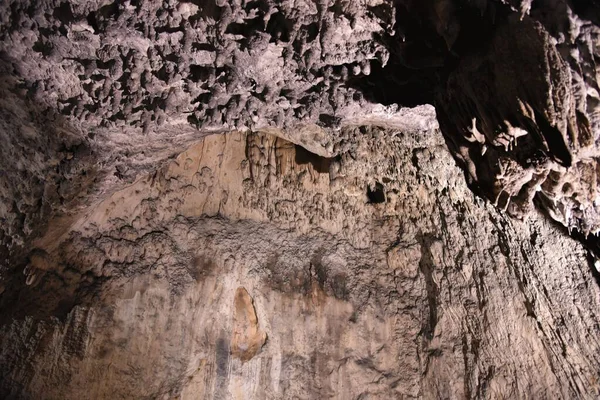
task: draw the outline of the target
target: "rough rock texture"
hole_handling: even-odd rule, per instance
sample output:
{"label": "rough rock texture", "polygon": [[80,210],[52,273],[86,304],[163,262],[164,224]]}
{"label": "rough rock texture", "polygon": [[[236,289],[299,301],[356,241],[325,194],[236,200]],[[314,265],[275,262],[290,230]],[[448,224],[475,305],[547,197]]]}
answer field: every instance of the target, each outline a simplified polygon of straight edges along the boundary
{"label": "rough rock texture", "polygon": [[438,99],[440,120],[458,158],[464,162],[470,178],[501,207],[507,208],[514,215],[522,215],[531,209],[534,198],[552,218],[587,235],[600,232],[598,178],[598,143],[600,135],[598,70],[595,63],[600,53],[597,8],[585,13],[587,8],[581,5],[572,10],[567,3],[541,1],[521,7],[529,12],[497,17],[493,31],[488,32],[489,39],[478,51],[461,58]]}
{"label": "rough rock texture", "polygon": [[532,218],[528,224],[512,221],[471,194],[437,131],[402,132],[371,127],[351,127],[339,133],[355,148],[333,159],[324,158],[277,137],[262,133],[212,135],[197,143],[158,170],[85,211],[63,235],[51,234],[37,241],[39,255],[30,287],[15,282],[2,298],[4,324],[0,336],[1,392],[7,397],[84,398],[346,398],[453,397],[497,398],[501,397],[568,398],[598,395],[598,315],[600,292],[591,275],[585,251],[542,218]]}
{"label": "rough rock texture", "polygon": [[[113,190],[120,180],[130,182],[156,162],[180,151],[202,132],[252,128],[280,127],[311,130],[325,142],[350,120],[396,119],[397,104],[408,106],[435,102],[443,131],[456,158],[461,162],[475,189],[516,216],[522,217],[532,209],[534,201],[552,218],[586,236],[600,229],[596,144],[599,130],[597,68],[600,8],[596,2],[553,0],[477,0],[418,0],[226,1],[3,1],[0,5],[0,68],[6,80],[3,91],[20,92],[40,112],[67,116],[71,138],[66,149],[93,149],[93,166],[104,172],[102,182],[93,186],[102,193]],[[1,230],[11,243],[22,243],[32,229],[29,214],[42,214],[34,205],[18,203],[2,215],[25,213],[25,222]],[[55,204],[40,195],[40,184],[23,195],[43,204]],[[60,154],[53,153],[53,164],[61,163]]]}
{"label": "rough rock texture", "polygon": [[[315,140],[329,144],[326,155],[332,155],[334,137],[319,127],[339,126],[342,119],[391,118],[397,108],[366,103],[360,92],[344,84],[349,76],[369,74],[369,59],[380,58],[384,63],[387,53],[382,44],[372,41],[373,33],[391,28],[394,14],[375,12],[386,5],[376,1],[362,3],[266,2],[230,2],[44,1],[0,1],[0,67],[4,115],[2,168],[3,204],[0,210],[3,268],[16,263],[19,248],[41,229],[37,226],[50,214],[69,213],[78,206],[87,206],[153,168],[164,159],[174,155],[207,132],[241,128],[284,126],[294,128],[294,141]],[[30,162],[14,163],[13,158]]]}
{"label": "rough rock texture", "polygon": [[592,398],[600,396],[598,261],[598,144],[600,129],[597,69],[600,11],[597,1],[565,0],[294,0],[124,1],[0,0],[0,398],[342,398]]}

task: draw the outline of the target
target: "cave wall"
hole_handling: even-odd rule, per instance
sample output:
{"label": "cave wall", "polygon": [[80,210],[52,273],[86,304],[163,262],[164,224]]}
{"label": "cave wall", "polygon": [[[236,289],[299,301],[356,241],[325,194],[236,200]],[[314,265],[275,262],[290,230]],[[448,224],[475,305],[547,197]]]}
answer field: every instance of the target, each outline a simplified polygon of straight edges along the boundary
{"label": "cave wall", "polygon": [[597,316],[599,288],[593,280],[585,250],[539,215],[525,223],[512,220],[473,195],[446,149],[439,130],[403,132],[356,126],[341,133],[356,149],[330,160],[270,134],[234,132],[206,137],[157,170],[84,212],[70,230],[40,238],[29,285],[3,295],[4,319],[0,341],[0,387],[5,397],[86,398],[350,398],[577,397],[598,395]]}
{"label": "cave wall", "polygon": [[[472,189],[509,212],[513,217],[524,218],[536,207],[556,221],[586,237],[598,233],[597,145],[599,127],[597,69],[600,8],[596,2],[553,0],[466,0],[266,1],[18,1],[0,2],[0,60],[5,98],[15,98],[3,106],[7,115],[19,115],[6,126],[7,143],[26,143],[26,149],[45,142],[38,158],[48,158],[70,170],[58,172],[56,185],[67,179],[82,181],[91,191],[76,202],[59,190],[58,197],[34,188],[10,189],[28,199],[6,207],[2,218],[13,219],[21,213],[26,222],[11,222],[3,231],[5,253],[27,241],[37,214],[43,215],[38,202],[57,214],[94,201],[152,169],[156,163],[178,153],[206,133],[242,129],[282,128],[299,132],[308,129],[332,156],[340,153],[336,131],[349,123],[399,124],[399,107],[434,104],[449,148],[466,173]],[[32,133],[31,119],[60,132],[38,137]],[[24,168],[20,173],[49,175],[47,164]],[[84,165],[71,166],[71,153],[83,151]],[[17,171],[6,173],[6,187],[12,182]],[[7,145],[7,154],[20,150]],[[83,172],[99,176],[76,177]],[[297,143],[301,136],[287,138]]]}
{"label": "cave wall", "polygon": [[598,397],[598,281],[597,108],[598,6],[596,2],[511,0],[215,1],[0,1],[0,398],[522,398],[589,398]]}

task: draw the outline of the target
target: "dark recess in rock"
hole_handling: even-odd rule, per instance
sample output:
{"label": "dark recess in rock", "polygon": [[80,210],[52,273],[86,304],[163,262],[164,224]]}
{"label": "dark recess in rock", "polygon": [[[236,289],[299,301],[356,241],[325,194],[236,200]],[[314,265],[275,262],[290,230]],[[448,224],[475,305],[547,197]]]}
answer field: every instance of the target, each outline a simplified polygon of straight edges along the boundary
{"label": "dark recess in rock", "polygon": [[330,166],[333,159],[320,156],[316,154],[312,153],[301,146],[297,145],[295,147],[295,162],[300,165],[304,165],[310,163],[315,170],[321,173],[325,173],[329,172]]}
{"label": "dark recess in rock", "polygon": [[384,188],[382,184],[378,182],[376,182],[374,186],[375,187],[367,186],[367,196],[369,203],[373,204],[377,204],[384,203],[385,201],[385,197]]}

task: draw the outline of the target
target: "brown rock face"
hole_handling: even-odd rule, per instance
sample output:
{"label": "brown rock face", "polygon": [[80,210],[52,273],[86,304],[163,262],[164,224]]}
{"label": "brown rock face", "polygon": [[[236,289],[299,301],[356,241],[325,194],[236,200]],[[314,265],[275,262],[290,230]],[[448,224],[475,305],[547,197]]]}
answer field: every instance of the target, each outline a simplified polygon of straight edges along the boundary
{"label": "brown rock face", "polygon": [[267,339],[266,333],[259,330],[257,317],[252,299],[244,287],[239,287],[236,291],[234,301],[234,311],[233,334],[231,342],[231,354],[243,362],[249,361],[258,353],[265,343]]}
{"label": "brown rock face", "polygon": [[156,171],[81,213],[62,235],[51,234],[37,240],[38,252],[49,262],[36,264],[46,271],[35,286],[20,286],[17,281],[2,295],[4,321],[0,338],[1,387],[4,397],[97,398],[181,397],[186,398],[333,398],[464,397],[536,396],[540,398],[596,395],[599,342],[595,337],[599,294],[582,248],[537,216],[524,223],[513,221],[471,195],[436,130],[403,132],[370,127],[347,127],[339,134],[356,147],[331,161],[269,134],[236,132],[206,137]]}
{"label": "brown rock face", "polygon": [[596,63],[600,55],[600,8],[596,1],[529,0],[197,1],[126,1],[0,0],[0,399],[196,399],[595,398],[600,396],[600,292],[598,269],[598,156],[600,91]]}

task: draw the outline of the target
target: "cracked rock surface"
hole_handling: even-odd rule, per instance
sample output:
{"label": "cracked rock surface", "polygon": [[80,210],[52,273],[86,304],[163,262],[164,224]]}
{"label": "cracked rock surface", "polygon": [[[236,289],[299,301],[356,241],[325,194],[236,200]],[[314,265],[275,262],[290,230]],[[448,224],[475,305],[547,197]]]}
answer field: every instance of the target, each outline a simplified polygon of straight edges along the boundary
{"label": "cracked rock surface", "polygon": [[160,1],[152,0],[0,0],[0,397],[25,399],[140,398],[368,399],[415,398],[593,398],[600,396],[600,343],[598,271],[600,99],[596,63],[600,56],[600,6],[596,0],[257,0]]}

